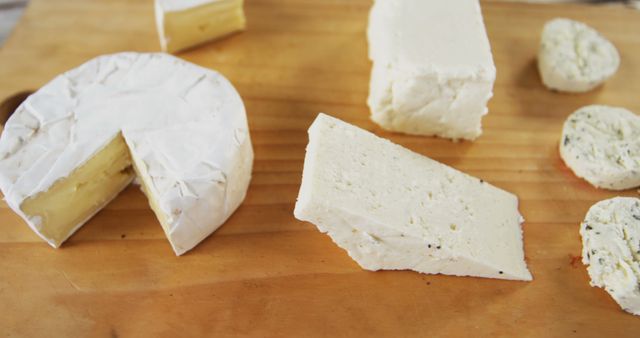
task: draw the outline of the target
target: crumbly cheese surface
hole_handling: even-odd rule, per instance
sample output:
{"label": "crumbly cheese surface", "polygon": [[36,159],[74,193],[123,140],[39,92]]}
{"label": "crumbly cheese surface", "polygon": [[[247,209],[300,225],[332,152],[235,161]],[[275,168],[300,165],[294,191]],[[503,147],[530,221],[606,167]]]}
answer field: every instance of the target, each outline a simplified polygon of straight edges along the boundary
{"label": "crumbly cheese surface", "polygon": [[168,219],[168,234],[180,232],[180,237],[169,237],[177,254],[184,253],[221,225],[240,204],[248,187],[253,157],[244,106],[240,97],[231,84],[220,74],[166,54],[121,53],[99,57],[57,77],[28,98],[9,119],[0,138],[0,187],[9,206],[26,220],[36,232],[55,247],[60,244],[47,236],[43,219],[23,209],[23,203],[35,196],[46,195],[55,183],[73,176],[77,168],[92,162],[111,141],[122,135],[126,143],[133,161],[147,168],[146,188]]}
{"label": "crumbly cheese surface", "polygon": [[155,0],[155,7],[156,23],[162,50],[168,52],[178,52],[244,29],[246,25],[243,7],[243,0]]}
{"label": "crumbly cheese surface", "polygon": [[568,92],[584,92],[594,89],[616,73],[620,63],[620,56],[614,45],[594,29],[581,22],[563,18],[559,18],[547,22],[543,29],[538,57],[538,67],[544,84],[551,89]]}
{"label": "crumbly cheese surface", "polygon": [[584,264],[588,266],[588,272],[591,278],[591,285],[604,288],[625,311],[640,316],[640,198],[617,197],[596,203],[589,210],[580,228],[583,245],[582,259]]}
{"label": "crumbly cheese surface", "polygon": [[390,269],[407,269],[426,273],[522,280],[532,280],[524,260],[521,224],[522,218],[518,211],[518,198],[512,194],[378,137],[370,133],[321,113],[310,128],[302,182],[294,213],[297,218],[315,224],[321,232],[326,233],[362,267],[369,270]]}
{"label": "crumbly cheese surface", "polygon": [[368,30],[369,54],[373,64],[368,102],[373,120],[387,130],[422,135],[434,135],[455,139],[476,139],[481,133],[481,119],[487,112],[487,102],[491,98],[496,72],[478,0],[425,1],[421,0],[375,0],[370,16]]}
{"label": "crumbly cheese surface", "polygon": [[560,145],[560,155],[568,167],[579,177],[583,178],[596,187],[615,190],[622,190],[640,186],[640,117],[623,108],[597,105],[593,105],[579,109],[568,117],[564,124]]}

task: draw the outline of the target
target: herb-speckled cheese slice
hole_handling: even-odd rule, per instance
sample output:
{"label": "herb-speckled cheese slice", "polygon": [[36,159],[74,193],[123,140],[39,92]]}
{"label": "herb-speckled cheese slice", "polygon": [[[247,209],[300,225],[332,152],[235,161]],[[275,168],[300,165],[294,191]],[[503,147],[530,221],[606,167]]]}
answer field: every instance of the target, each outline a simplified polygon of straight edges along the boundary
{"label": "herb-speckled cheese slice", "polygon": [[640,186],[640,117],[623,108],[596,105],[581,108],[568,117],[564,125],[560,146],[560,154],[566,164],[579,177],[583,178],[596,187],[617,190],[622,190]]}
{"label": "herb-speckled cheese slice", "polygon": [[521,226],[522,218],[518,211],[518,200],[516,196],[477,179],[330,116],[320,114],[309,130],[310,139],[305,159],[302,184],[295,209],[296,218],[315,224],[321,232],[326,233],[362,267],[369,270],[390,269],[394,270],[407,269],[425,273],[521,280],[531,280],[532,276],[525,265]]}
{"label": "herb-speckled cheese slice", "polygon": [[538,66],[544,84],[551,89],[568,92],[585,92],[593,89],[601,84],[616,72],[620,63],[620,56],[614,45],[594,29],[580,22],[567,19],[559,18],[547,22],[543,29],[538,57]]}
{"label": "herb-speckled cheese slice", "polygon": [[583,244],[583,263],[588,266],[588,272],[591,278],[591,285],[604,288],[624,310],[636,315],[640,315],[640,198],[617,197],[599,202],[590,208],[580,228]]}

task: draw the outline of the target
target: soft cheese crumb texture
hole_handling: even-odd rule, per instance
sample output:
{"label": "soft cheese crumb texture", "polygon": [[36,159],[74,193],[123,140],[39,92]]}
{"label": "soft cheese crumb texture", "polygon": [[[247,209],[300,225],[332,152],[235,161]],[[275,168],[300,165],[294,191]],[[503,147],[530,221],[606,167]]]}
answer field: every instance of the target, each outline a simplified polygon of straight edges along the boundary
{"label": "soft cheese crumb texture", "polygon": [[640,316],[640,199],[625,197],[617,197],[599,202],[590,208],[580,228],[583,245],[582,259],[584,264],[588,266],[588,272],[591,278],[591,285],[604,288],[625,311]]}
{"label": "soft cheese crumb texture", "polygon": [[314,223],[322,233],[326,233],[362,267],[369,270],[390,269],[396,270],[407,269],[425,273],[521,280],[531,280],[532,276],[525,265],[521,227],[522,218],[518,211],[518,197],[496,187],[380,138],[368,132],[321,113],[310,128],[302,182],[294,213],[297,219]]}
{"label": "soft cheese crumb texture", "polygon": [[373,64],[368,102],[373,120],[384,128],[393,131],[422,135],[435,135],[448,138],[473,140],[481,135],[481,119],[487,112],[487,102],[491,98],[496,72],[478,0],[425,1],[421,0],[375,0],[370,16],[368,32],[369,54]]}
{"label": "soft cheese crumb texture", "polygon": [[50,244],[57,247],[91,216],[128,184],[133,177],[131,166],[133,162],[142,179],[142,185],[177,255],[184,253],[218,228],[243,201],[250,179],[253,156],[244,106],[236,90],[222,75],[166,54],[121,53],[99,57],[57,77],[28,98],[9,119],[0,138],[0,187],[9,206],[26,220],[32,229]]}
{"label": "soft cheese crumb texture", "polygon": [[243,0],[155,0],[155,8],[156,22],[161,45],[163,51],[174,52],[190,48],[244,29],[246,25],[243,7]]}
{"label": "soft cheese crumb texture", "polygon": [[620,63],[620,57],[614,45],[592,28],[580,22],[568,19],[559,18],[547,22],[543,29],[538,57],[538,67],[544,84],[551,89],[568,92],[585,92],[591,90],[600,85],[617,71]]}
{"label": "soft cheese crumb texture", "polygon": [[623,108],[598,105],[593,105],[579,109],[568,117],[564,124],[560,145],[560,155],[568,167],[579,177],[583,178],[596,187],[614,190],[622,190],[640,186],[640,117]]}

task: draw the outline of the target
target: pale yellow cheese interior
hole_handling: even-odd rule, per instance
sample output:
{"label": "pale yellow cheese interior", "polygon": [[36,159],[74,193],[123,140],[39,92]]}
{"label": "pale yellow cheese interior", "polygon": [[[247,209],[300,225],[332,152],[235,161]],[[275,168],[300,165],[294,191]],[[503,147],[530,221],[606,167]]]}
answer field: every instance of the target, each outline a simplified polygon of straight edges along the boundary
{"label": "pale yellow cheese interior", "polygon": [[160,223],[164,231],[168,238],[171,238],[169,233],[170,229],[170,223],[169,218],[165,212],[161,209],[159,203],[156,199],[152,193],[150,193],[149,187],[152,186],[151,178],[148,172],[146,164],[141,160],[133,156],[133,167],[141,185],[141,189],[147,198],[150,206]]}
{"label": "pale yellow cheese interior", "polygon": [[127,146],[122,136],[118,135],[105,147],[90,159],[87,163],[76,169],[67,177],[57,181],[50,189],[25,200],[19,208],[30,218],[38,216],[41,220],[38,232],[52,244],[57,247],[69,237],[72,233],[105,205],[119,194],[132,180],[135,174],[131,166],[131,160]]}
{"label": "pale yellow cheese interior", "polygon": [[175,52],[201,44],[208,41],[222,37],[245,28],[246,21],[244,16],[242,0],[218,3],[216,2],[181,11],[164,13],[164,22],[162,28],[167,41],[167,52]]}

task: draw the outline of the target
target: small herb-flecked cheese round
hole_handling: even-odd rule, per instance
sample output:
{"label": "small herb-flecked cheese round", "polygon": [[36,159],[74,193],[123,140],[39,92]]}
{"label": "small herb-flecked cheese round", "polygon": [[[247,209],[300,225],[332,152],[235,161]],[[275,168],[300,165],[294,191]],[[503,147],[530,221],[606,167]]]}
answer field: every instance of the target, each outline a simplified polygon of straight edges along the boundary
{"label": "small herb-flecked cheese round", "polygon": [[594,29],[580,22],[568,19],[558,18],[547,22],[543,29],[538,57],[538,66],[543,82],[548,88],[559,91],[579,93],[588,91],[600,85],[617,71],[620,63],[620,56],[614,45]]}
{"label": "small herb-flecked cheese round", "polygon": [[560,155],[568,167],[579,177],[583,178],[596,187],[614,190],[622,190],[640,186],[640,117],[626,109],[599,105],[590,105],[582,108],[570,115],[564,124],[560,146]]}
{"label": "small herb-flecked cheese round", "polygon": [[624,310],[635,315],[640,315],[640,199],[627,197],[618,197],[598,202],[590,208],[580,229],[583,244],[582,261],[586,266],[591,279],[590,285],[604,288]]}

